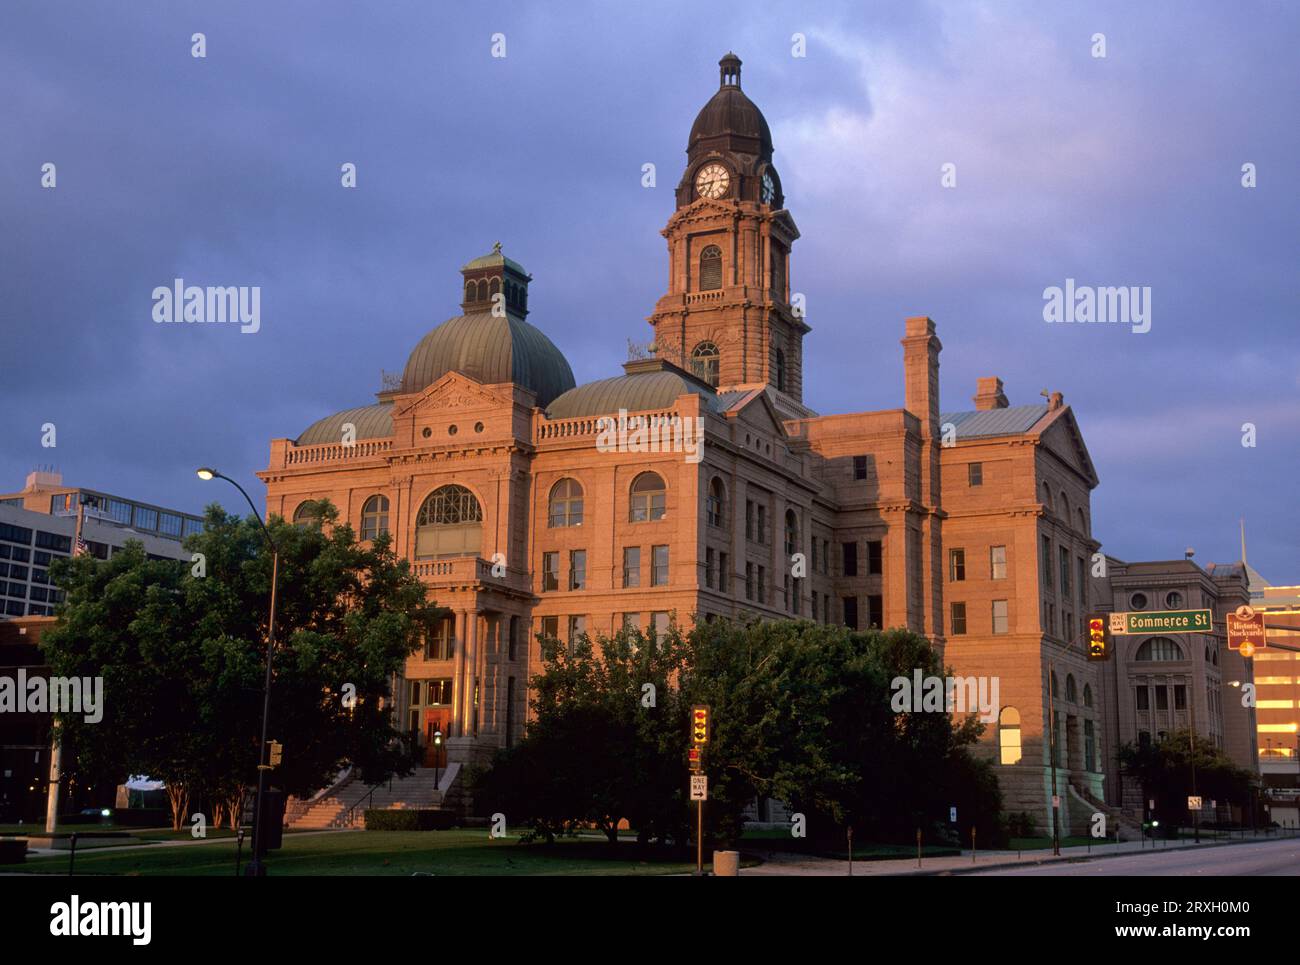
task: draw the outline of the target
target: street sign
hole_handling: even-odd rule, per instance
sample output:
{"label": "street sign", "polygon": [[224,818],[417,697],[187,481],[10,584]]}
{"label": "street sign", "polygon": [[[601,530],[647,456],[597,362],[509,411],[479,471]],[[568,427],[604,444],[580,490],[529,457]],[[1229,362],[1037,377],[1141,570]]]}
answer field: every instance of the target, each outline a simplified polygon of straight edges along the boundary
{"label": "street sign", "polygon": [[954,806],[950,808],[950,822],[956,823],[957,819],[957,808]]}
{"label": "street sign", "polygon": [[1111,633],[1117,633],[1122,634],[1126,632],[1126,619],[1128,614],[1124,612],[1114,612],[1109,615],[1109,628]]}
{"label": "street sign", "polygon": [[1132,635],[1159,632],[1211,632],[1213,627],[1212,613],[1208,608],[1195,610],[1163,611],[1132,611],[1124,613],[1125,623],[1124,629],[1116,632]]}
{"label": "street sign", "polygon": [[692,775],[690,778],[690,801],[703,801],[707,800],[707,775]]}
{"label": "street sign", "polygon": [[1052,795],[1052,808],[1060,808],[1060,799],[1059,795]]}
{"label": "street sign", "polygon": [[1148,810],[1154,811],[1155,807],[1155,803],[1154,799],[1148,799]]}
{"label": "street sign", "polygon": [[1228,649],[1233,650],[1241,650],[1244,656],[1251,656],[1255,650],[1266,647],[1266,640],[1263,612],[1257,611],[1247,604],[1226,615]]}
{"label": "street sign", "polygon": [[1199,811],[1202,807],[1202,798],[1199,796],[1188,796],[1188,809],[1192,811]]}

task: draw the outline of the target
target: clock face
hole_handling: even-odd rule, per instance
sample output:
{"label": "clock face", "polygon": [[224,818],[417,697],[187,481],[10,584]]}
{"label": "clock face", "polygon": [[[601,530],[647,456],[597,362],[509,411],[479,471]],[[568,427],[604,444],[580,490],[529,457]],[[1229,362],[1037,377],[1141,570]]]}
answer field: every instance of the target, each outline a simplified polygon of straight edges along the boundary
{"label": "clock face", "polygon": [[729,184],[729,174],[726,168],[720,164],[712,163],[702,168],[698,173],[695,181],[698,196],[713,199],[720,198],[726,194]]}
{"label": "clock face", "polygon": [[764,172],[761,181],[761,203],[770,205],[773,201],[775,194],[775,189],[774,182],[769,172]]}

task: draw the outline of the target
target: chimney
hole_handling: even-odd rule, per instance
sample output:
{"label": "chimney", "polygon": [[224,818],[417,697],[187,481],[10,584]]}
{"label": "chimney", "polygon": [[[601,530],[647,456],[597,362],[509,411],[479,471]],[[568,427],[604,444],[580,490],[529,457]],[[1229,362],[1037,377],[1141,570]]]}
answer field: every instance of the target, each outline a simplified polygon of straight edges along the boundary
{"label": "chimney", "polygon": [[27,475],[24,491],[32,492],[52,488],[62,487],[62,474],[52,469],[39,469]]}
{"label": "chimney", "polygon": [[1063,407],[1063,395],[1060,391],[1055,391],[1050,394],[1048,406],[1049,410],[1054,411]]}
{"label": "chimney", "polygon": [[907,317],[905,324],[905,337],[901,342],[904,348],[905,384],[905,408],[922,422],[922,438],[937,439],[939,435],[939,356],[942,346],[936,335],[934,322],[927,316]]}
{"label": "chimney", "polygon": [[977,394],[973,399],[977,410],[982,411],[1009,407],[1009,402],[1004,393],[1002,380],[997,376],[977,378]]}

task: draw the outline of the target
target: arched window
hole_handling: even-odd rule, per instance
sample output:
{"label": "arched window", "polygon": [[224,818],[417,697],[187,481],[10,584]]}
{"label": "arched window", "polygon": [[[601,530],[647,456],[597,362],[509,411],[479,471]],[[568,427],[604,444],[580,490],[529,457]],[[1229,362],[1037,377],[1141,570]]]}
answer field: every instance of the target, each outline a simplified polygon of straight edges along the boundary
{"label": "arched window", "polygon": [[1134,661],[1180,661],[1184,659],[1182,648],[1172,639],[1164,637],[1153,637],[1145,641],[1138,649],[1134,657]]}
{"label": "arched window", "polygon": [[1014,707],[1004,707],[999,716],[999,737],[1000,763],[1004,765],[1013,765],[1018,763],[1022,758],[1021,745],[1021,738],[1020,715]]}
{"label": "arched window", "polygon": [[1080,532],[1087,534],[1087,529],[1086,518],[1083,509],[1081,508],[1077,510],[1079,527]]}
{"label": "arched window", "polygon": [[388,520],[389,502],[388,498],[382,495],[373,495],[363,503],[361,522],[361,540],[375,540],[380,534],[388,532]]}
{"label": "arched window", "polygon": [[666,503],[666,489],[662,478],[654,472],[645,472],[635,477],[630,490],[630,499],[629,520],[634,522],[659,520],[665,515]]}
{"label": "arched window", "polygon": [[719,385],[720,377],[720,353],[716,344],[710,341],[704,341],[695,346],[692,352],[692,367],[695,375],[715,388]]}
{"label": "arched window", "polygon": [[1061,517],[1068,525],[1070,518],[1070,509],[1067,494],[1062,490],[1059,495],[1059,500],[1058,505]]}
{"label": "arched window", "polygon": [[492,278],[489,287],[489,297],[493,297],[500,292],[500,279],[496,278]]}
{"label": "arched window", "polygon": [[776,371],[776,386],[779,391],[786,391],[786,363],[784,351],[778,348],[775,353]]}
{"label": "arched window", "polygon": [[575,479],[563,478],[552,487],[549,498],[548,519],[548,527],[555,528],[581,526],[583,521],[583,489]]}
{"label": "arched window", "polygon": [[1093,708],[1093,700],[1091,688],[1089,684],[1085,684],[1083,692],[1083,703],[1086,708]]}
{"label": "arched window", "polygon": [[1049,513],[1054,512],[1055,510],[1053,498],[1049,487],[1047,483],[1043,483],[1043,502],[1046,509]]}
{"label": "arched window", "polygon": [[471,281],[466,283],[465,290],[465,302],[472,302],[476,300],[477,288],[474,282]]}
{"label": "arched window", "polygon": [[708,525],[725,528],[725,487],[720,477],[714,477],[710,480],[706,502],[706,515]]}
{"label": "arched window", "polygon": [[464,486],[448,485],[439,488],[426,498],[417,515],[416,524],[416,559],[421,560],[478,555],[481,547],[482,510],[476,497]]}
{"label": "arched window", "polygon": [[477,284],[478,300],[486,300],[488,296],[488,289],[486,280],[480,280]]}
{"label": "arched window", "polygon": [[297,506],[293,518],[293,525],[303,527],[318,526],[321,520],[319,507],[316,500],[307,500]]}
{"label": "arched window", "polygon": [[785,518],[785,554],[788,558],[798,551],[799,542],[798,521],[797,516],[793,510],[787,510]]}
{"label": "arched window", "polygon": [[1075,680],[1072,674],[1067,675],[1065,696],[1067,701],[1074,703],[1077,702],[1077,689]]}
{"label": "arched window", "polygon": [[702,250],[700,257],[699,278],[699,290],[703,291],[720,289],[722,285],[722,251],[717,245],[709,245]]}

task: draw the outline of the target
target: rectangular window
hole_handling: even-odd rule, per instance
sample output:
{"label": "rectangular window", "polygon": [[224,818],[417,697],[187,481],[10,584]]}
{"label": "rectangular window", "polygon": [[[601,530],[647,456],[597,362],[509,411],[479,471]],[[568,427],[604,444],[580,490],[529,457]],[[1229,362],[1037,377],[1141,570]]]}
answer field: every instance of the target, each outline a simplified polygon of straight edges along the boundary
{"label": "rectangular window", "polygon": [[968,486],[973,487],[982,486],[983,479],[982,474],[982,463],[973,462],[968,464]]}
{"label": "rectangular window", "polygon": [[1186,686],[1181,684],[1174,685],[1174,710],[1187,710],[1186,690]]}
{"label": "rectangular window", "polygon": [[951,603],[951,635],[963,635],[967,633],[966,620],[966,607],[965,603]]}
{"label": "rectangular window", "polygon": [[71,549],[71,537],[59,534],[37,531],[35,546],[63,553],[69,553]]}
{"label": "rectangular window", "polygon": [[159,517],[158,532],[168,536],[180,538],[182,529],[182,518],[178,515],[167,513],[162,513]]}
{"label": "rectangular window", "polygon": [[1054,604],[1048,604],[1048,627],[1049,631],[1052,635],[1056,635],[1056,613]]}
{"label": "rectangular window", "polygon": [[586,615],[572,615],[568,617],[568,645],[571,652],[581,636],[586,633]]}
{"label": "rectangular window", "polygon": [[0,523],[0,539],[15,543],[20,543],[24,545],[29,545],[32,540],[32,530],[28,528],[20,527],[5,523]]}
{"label": "rectangular window", "polygon": [[569,590],[582,590],[587,588],[585,572],[586,568],[586,550],[571,550],[569,556]]}
{"label": "rectangular window", "polygon": [[856,480],[863,480],[867,479],[867,466],[868,468],[867,456],[863,455],[853,456],[853,478]]}
{"label": "rectangular window", "polygon": [[783,578],[783,597],[787,611],[792,610],[791,593],[791,577],[786,574]]}
{"label": "rectangular window", "polygon": [[745,590],[746,600],[754,600],[755,583],[754,579],[755,575],[755,568],[753,563],[747,561],[745,569]]}
{"label": "rectangular window", "polygon": [[511,615],[509,623],[508,652],[507,659],[512,661],[516,659],[518,638],[520,625],[520,617],[516,615]]}
{"label": "rectangular window", "polygon": [[559,633],[559,616],[545,616],[541,618],[541,635],[547,638],[558,639]]}
{"label": "rectangular window", "polygon": [[822,567],[821,571],[829,575],[830,571],[829,562],[829,553],[830,539],[825,539],[822,544]]}
{"label": "rectangular window", "polygon": [[627,588],[640,587],[640,547],[625,547],[623,551],[623,566],[622,587]]}
{"label": "rectangular window", "polygon": [[669,581],[669,548],[666,544],[652,547],[652,586],[666,586]]}
{"label": "rectangular window", "polygon": [[629,631],[639,631],[641,626],[641,614],[638,612],[626,612],[622,614],[622,628]]}
{"label": "rectangular window", "polygon": [[842,575],[846,577],[857,577],[857,542],[842,542]]}
{"label": "rectangular window", "polygon": [[1048,592],[1052,592],[1054,588],[1051,546],[1051,542],[1048,536],[1041,537],[1042,545],[1041,555],[1042,565],[1042,580],[1044,589]]}
{"label": "rectangular window", "polygon": [[705,582],[706,588],[712,589],[715,584],[714,572],[715,564],[715,552],[713,548],[706,548],[705,571]]}
{"label": "rectangular window", "polygon": [[433,632],[425,636],[424,660],[443,660],[452,659],[454,652],[455,618],[447,617],[436,625]]}
{"label": "rectangular window", "polygon": [[818,593],[812,593],[810,601],[810,609],[811,617],[814,622],[818,621]]}
{"label": "rectangular window", "polygon": [[1088,595],[1086,577],[1087,572],[1085,560],[1081,556],[1077,560],[1077,578],[1080,607],[1087,608],[1088,604],[1087,599]]}
{"label": "rectangular window", "polygon": [[819,560],[817,547],[818,543],[817,536],[810,536],[810,543],[811,569],[813,573],[819,572]]}
{"label": "rectangular window", "polygon": [[559,582],[559,552],[544,552],[543,557],[542,591],[549,591],[558,590]]}
{"label": "rectangular window", "polygon": [[722,592],[728,592],[729,588],[729,578],[730,574],[729,565],[729,554],[725,552],[720,552],[718,556],[719,561],[718,570],[718,589]]}
{"label": "rectangular window", "polygon": [[958,548],[950,550],[949,556],[950,566],[950,581],[955,582],[964,581],[966,577],[964,549]]}
{"label": "rectangular window", "polygon": [[830,623],[832,618],[831,613],[831,599],[829,594],[823,594],[823,614],[825,622]]}
{"label": "rectangular window", "polygon": [[1058,548],[1059,554],[1059,568],[1061,591],[1063,597],[1069,599],[1071,595],[1070,565],[1069,553],[1067,548],[1062,546]]}
{"label": "rectangular window", "polygon": [[1007,574],[1006,555],[1006,546],[992,546],[990,549],[990,558],[991,578],[995,580],[1006,579]]}
{"label": "rectangular window", "polygon": [[871,575],[879,575],[883,574],[883,542],[879,540],[868,540],[867,545],[868,573]]}
{"label": "rectangular window", "polygon": [[10,578],[27,581],[28,577],[28,567],[17,564],[10,564],[8,574]]}
{"label": "rectangular window", "polygon": [[1146,711],[1150,709],[1149,690],[1146,686],[1139,686],[1136,691],[1136,709],[1140,711]]}
{"label": "rectangular window", "polygon": [[670,624],[669,613],[665,611],[656,611],[651,614],[651,631],[656,641],[662,641],[668,633],[670,628]]}
{"label": "rectangular window", "polygon": [[1168,688],[1164,685],[1158,685],[1155,687],[1156,705],[1156,711],[1168,711]]}
{"label": "rectangular window", "polygon": [[851,629],[858,630],[858,611],[857,598],[850,596],[842,598],[843,612],[843,621],[844,625]]}
{"label": "rectangular window", "polygon": [[868,628],[880,629],[883,628],[884,619],[883,616],[883,596],[878,594],[867,596],[868,610]]}
{"label": "rectangular window", "polygon": [[994,600],[992,603],[992,632],[995,634],[1005,634],[1009,632],[1008,619],[1008,601],[1004,600]]}
{"label": "rectangular window", "polygon": [[757,521],[756,542],[762,544],[766,544],[767,520],[767,507],[763,504],[757,505]]}
{"label": "rectangular window", "polygon": [[134,520],[133,524],[135,529],[153,530],[157,528],[158,524],[158,514],[156,510],[151,509],[141,506],[136,506],[134,510]]}
{"label": "rectangular window", "polygon": [[766,570],[765,566],[759,565],[757,568],[757,579],[758,583],[757,594],[758,602],[764,605],[768,603],[766,580]]}
{"label": "rectangular window", "polygon": [[747,540],[754,541],[755,517],[755,503],[751,500],[746,500],[745,525],[745,535]]}

